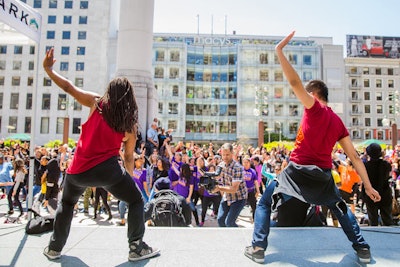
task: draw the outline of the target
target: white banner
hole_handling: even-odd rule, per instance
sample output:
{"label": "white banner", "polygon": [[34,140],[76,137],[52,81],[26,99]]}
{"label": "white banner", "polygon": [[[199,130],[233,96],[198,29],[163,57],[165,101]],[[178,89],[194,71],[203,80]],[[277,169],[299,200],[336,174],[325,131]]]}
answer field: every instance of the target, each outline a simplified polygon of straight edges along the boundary
{"label": "white banner", "polygon": [[16,0],[0,0],[0,20],[7,24],[14,29],[32,39],[38,43],[40,42],[41,32],[41,24],[42,18],[40,13],[28,5],[20,1]]}

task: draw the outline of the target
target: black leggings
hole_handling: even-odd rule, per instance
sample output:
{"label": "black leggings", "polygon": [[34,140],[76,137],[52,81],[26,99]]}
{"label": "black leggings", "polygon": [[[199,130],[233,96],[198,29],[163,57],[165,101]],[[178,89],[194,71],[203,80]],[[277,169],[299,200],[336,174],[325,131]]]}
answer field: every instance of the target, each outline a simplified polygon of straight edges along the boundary
{"label": "black leggings", "polygon": [[49,249],[60,252],[66,243],[70,230],[74,207],[77,202],[87,187],[102,187],[113,195],[118,199],[124,201],[129,204],[128,219],[128,240],[129,244],[142,238],[145,230],[144,221],[144,204],[141,193],[136,184],[129,174],[125,169],[121,168],[119,164],[116,156],[99,164],[88,171],[78,174],[67,174],[66,178],[61,202],[57,210],[54,225],[54,231],[49,243]]}
{"label": "black leggings", "polygon": [[[20,192],[23,186],[21,184],[16,190],[16,194],[14,196],[14,201],[16,205],[19,209],[21,214],[23,213],[23,210],[22,205],[19,199]],[[12,194],[14,190],[14,185],[11,190],[9,192],[7,196],[8,199],[9,209],[11,212],[13,209],[13,207]]]}
{"label": "black leggings", "polygon": [[248,191],[248,197],[247,201],[251,208],[252,212],[252,218],[254,221],[255,209],[256,211],[257,200],[255,196],[255,191]]}
{"label": "black leggings", "polygon": [[102,199],[103,205],[104,205],[109,215],[111,214],[111,210],[108,204],[107,200],[108,192],[104,189],[101,187],[97,187],[96,190],[95,196],[94,211],[94,215],[98,214],[97,213],[98,208],[100,200],[100,196]]}
{"label": "black leggings", "polygon": [[201,222],[203,222],[204,223],[208,207],[212,202],[213,206],[213,210],[216,217],[217,216],[219,207],[221,201],[221,197],[219,194],[215,196],[206,196],[208,197],[203,196],[202,201],[202,205]]}

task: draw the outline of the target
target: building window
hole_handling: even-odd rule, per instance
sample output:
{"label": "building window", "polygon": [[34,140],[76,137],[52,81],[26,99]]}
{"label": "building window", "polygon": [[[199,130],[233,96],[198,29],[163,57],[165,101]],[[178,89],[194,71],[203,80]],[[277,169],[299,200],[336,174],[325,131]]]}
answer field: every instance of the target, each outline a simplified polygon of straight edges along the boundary
{"label": "building window", "polygon": [[388,75],[394,75],[394,71],[393,68],[388,68]]}
{"label": "building window", "polygon": [[306,65],[312,65],[312,56],[310,55],[303,55],[303,64]]}
{"label": "building window", "polygon": [[298,105],[289,105],[289,110],[290,114],[288,115],[293,116],[298,116],[299,110],[299,109]]}
{"label": "building window", "polygon": [[78,31],[78,39],[81,40],[86,40],[86,31]]}
{"label": "building window", "polygon": [[7,46],[5,45],[0,45],[0,54],[6,54],[7,52]]}
{"label": "building window", "polygon": [[46,77],[44,77],[43,82],[43,86],[51,86],[52,84],[52,80],[50,78]]}
{"label": "building window", "polygon": [[82,104],[80,103],[75,99],[74,98],[73,109],[73,110],[77,111],[81,111],[82,109]]}
{"label": "building window", "polygon": [[77,55],[85,55],[85,47],[77,47]]}
{"label": "building window", "polygon": [[363,74],[369,74],[369,68],[368,67],[364,67],[363,70]]}
{"label": "building window", "polygon": [[370,92],[364,92],[364,100],[370,100]]}
{"label": "building window", "polygon": [[260,70],[259,74],[260,76],[260,81],[269,81],[269,74],[268,70]]}
{"label": "building window", "polygon": [[10,109],[18,109],[19,103],[19,93],[11,93],[10,102]]}
{"label": "building window", "polygon": [[172,90],[172,96],[178,97],[179,95],[179,89],[178,85],[173,85]]}
{"label": "building window", "polygon": [[383,99],[382,92],[376,92],[376,100],[378,101],[382,101]]}
{"label": "building window", "polygon": [[288,56],[288,58],[289,62],[293,65],[297,65],[298,60],[297,59],[297,55],[295,54],[290,53]]}
{"label": "building window", "polygon": [[274,107],[275,116],[283,116],[283,104],[275,104]]}
{"label": "building window", "polygon": [[371,118],[365,118],[365,125],[366,127],[370,127],[371,125]]}
{"label": "building window", "polygon": [[377,75],[381,75],[382,73],[382,69],[380,68],[376,68],[375,73]]}
{"label": "building window", "polygon": [[57,134],[63,134],[64,124],[64,118],[62,117],[57,117],[56,133]]}
{"label": "building window", "polygon": [[3,86],[5,81],[5,77],[4,76],[0,76],[0,86]]}
{"label": "building window", "polygon": [[268,54],[266,53],[261,53],[259,57],[259,63],[262,64],[268,64]]}
{"label": "building window", "polygon": [[60,62],[60,71],[68,71],[69,63],[70,62]]}
{"label": "building window", "polygon": [[42,110],[50,110],[51,96],[51,94],[43,94],[42,97]]}
{"label": "building window", "polygon": [[49,8],[55,9],[56,7],[57,9],[57,0],[49,0]]}
{"label": "building window", "polygon": [[48,24],[55,24],[56,22],[56,16],[54,15],[49,15],[48,18]]}
{"label": "building window", "polygon": [[59,94],[58,97],[58,110],[66,110],[67,102],[67,98],[66,94]]}
{"label": "building window", "polygon": [[55,39],[55,31],[47,31],[47,33],[46,38],[49,39]]}
{"label": "building window", "polygon": [[6,68],[6,61],[4,60],[0,60],[0,70],[5,70]]}
{"label": "building window", "polygon": [[298,123],[296,122],[292,122],[294,123],[290,123],[289,126],[289,133],[294,135],[295,134],[297,133],[298,129]]}
{"label": "building window", "polygon": [[71,35],[70,31],[63,31],[62,34],[62,39],[70,39],[70,33]]}
{"label": "building window", "polygon": [[31,110],[32,108],[33,98],[32,93],[28,93],[26,99],[26,108],[27,110]]}
{"label": "building window", "polygon": [[179,51],[171,51],[170,54],[170,61],[173,62],[179,62],[180,60],[180,55]]}
{"label": "building window", "polygon": [[17,133],[17,125],[18,117],[16,116],[10,116],[9,119],[8,130],[9,133]]}
{"label": "building window", "polygon": [[34,70],[34,61],[29,61],[28,64],[28,70]]}
{"label": "building window", "polygon": [[376,88],[382,88],[382,80],[381,79],[377,79],[376,82]]}
{"label": "building window", "polygon": [[[283,96],[283,87],[278,87],[274,88],[274,98],[282,98]],[[265,98],[265,95],[264,96]]]}
{"label": "building window", "polygon": [[40,133],[43,134],[48,134],[49,132],[49,117],[42,117],[41,120]]}
{"label": "building window", "polygon": [[303,74],[303,81],[306,82],[311,80],[312,78],[312,72],[310,71],[304,71]]}
{"label": "building window", "polygon": [[163,114],[163,103],[159,102],[158,105],[158,112],[159,114]]}
{"label": "building window", "polygon": [[178,124],[176,120],[168,120],[168,124],[166,125],[168,125],[168,129],[174,129],[172,130],[177,131]]}
{"label": "building window", "polygon": [[274,74],[274,77],[275,81],[283,81],[283,72],[280,70],[276,70]]}
{"label": "building window", "polygon": [[156,61],[164,61],[165,54],[164,50],[156,50]]}
{"label": "building window", "polygon": [[73,118],[72,133],[75,134],[80,134],[81,123],[81,119],[79,118]]}
{"label": "building window", "polygon": [[80,9],[88,9],[88,1],[80,1]]}
{"label": "building window", "polygon": [[79,87],[83,87],[84,83],[83,82],[83,78],[75,78],[75,86]]}
{"label": "building window", "polygon": [[36,8],[41,8],[42,4],[42,1],[40,0],[34,0],[34,2],[33,7]]}
{"label": "building window", "polygon": [[79,16],[79,24],[87,24],[87,21],[88,17],[86,16]]}
{"label": "building window", "polygon": [[76,71],[84,71],[84,62],[77,62],[76,65]]}
{"label": "building window", "polygon": [[365,105],[364,108],[364,113],[370,113],[371,109],[370,110],[370,105]]}
{"label": "building window", "polygon": [[23,48],[23,46],[15,45],[14,48],[14,54],[22,54]]}
{"label": "building window", "polygon": [[13,61],[13,70],[21,70],[22,62],[23,61]]}
{"label": "building window", "polygon": [[156,67],[155,70],[155,74],[154,78],[164,78],[164,69],[160,67]]}
{"label": "building window", "polygon": [[175,79],[179,78],[179,68],[170,68],[170,73],[169,78],[171,79]]}
{"label": "building window", "polygon": [[394,88],[394,80],[388,80],[388,88]]}
{"label": "building window", "polygon": [[63,46],[61,49],[61,54],[64,55],[69,55],[70,51],[70,47],[66,46]]}
{"label": "building window", "polygon": [[33,77],[28,77],[27,80],[27,86],[32,86],[33,85],[33,81],[34,81]]}
{"label": "building window", "polygon": [[35,54],[35,46],[30,46],[30,52],[28,52],[32,55]]}
{"label": "building window", "polygon": [[20,84],[20,77],[18,76],[13,76],[12,79],[12,86],[19,86]]}
{"label": "building window", "polygon": [[4,108],[3,107],[3,94],[1,91],[0,96],[0,109]]}
{"label": "building window", "polygon": [[169,103],[168,108],[168,114],[178,114],[178,103]]}
{"label": "building window", "polygon": [[71,24],[72,22],[72,16],[64,16],[63,23],[66,24]]}
{"label": "building window", "polygon": [[378,114],[382,114],[383,112],[383,106],[381,105],[376,105],[376,113]]}
{"label": "building window", "polygon": [[31,133],[31,117],[25,117],[24,133]]}
{"label": "building window", "polygon": [[364,87],[370,87],[370,84],[369,79],[364,79]]}
{"label": "building window", "polygon": [[73,1],[65,1],[64,6],[65,9],[72,9],[73,7]]}

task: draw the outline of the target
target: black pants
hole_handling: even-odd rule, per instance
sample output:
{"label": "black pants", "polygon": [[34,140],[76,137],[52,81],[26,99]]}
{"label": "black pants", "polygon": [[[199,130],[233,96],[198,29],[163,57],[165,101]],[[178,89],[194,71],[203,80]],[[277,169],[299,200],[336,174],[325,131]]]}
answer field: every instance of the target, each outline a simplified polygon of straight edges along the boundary
{"label": "black pants", "polygon": [[[19,199],[20,192],[23,186],[24,185],[20,185],[16,190],[16,194],[14,196],[14,201],[16,205],[19,209],[21,214],[23,213],[23,210],[22,205]],[[14,190],[14,185],[11,190],[9,192],[7,196],[8,200],[9,210],[12,211],[13,209],[13,204],[14,204],[12,200],[12,194]]]}
{"label": "black pants", "polygon": [[252,217],[254,221],[255,209],[256,211],[257,200],[255,196],[255,192],[254,190],[252,191],[248,191],[248,195],[247,202],[250,206],[252,211]]}
{"label": "black pants", "polygon": [[100,200],[100,196],[102,199],[103,204],[106,209],[108,213],[108,215],[111,215],[111,210],[108,204],[107,198],[108,194],[108,192],[104,189],[101,187],[97,187],[96,190],[95,196],[94,211],[94,215],[98,214],[97,213],[98,208]]}
{"label": "black pants", "polygon": [[367,209],[368,217],[370,222],[370,226],[378,226],[379,218],[379,214],[380,216],[382,221],[382,225],[384,226],[388,226],[393,225],[392,212],[392,196],[388,189],[386,192],[381,193],[381,201],[374,203],[367,195],[364,197]]}
{"label": "black pants", "polygon": [[208,207],[212,202],[213,206],[213,211],[215,215],[216,216],[217,216],[219,207],[221,200],[221,195],[219,194],[214,196],[210,196],[204,197],[203,195],[202,201],[202,205],[201,222],[203,222],[204,223]]}
{"label": "black pants", "polygon": [[116,157],[112,157],[104,162],[99,164],[91,169],[80,174],[67,174],[65,181],[61,203],[57,210],[54,225],[54,231],[49,243],[49,249],[56,251],[61,251],[67,240],[70,230],[74,207],[80,197],[87,187],[102,187],[119,199],[129,204],[128,219],[128,240],[129,244],[142,238],[145,230],[144,221],[144,204],[141,193],[136,184],[125,169],[121,168]]}

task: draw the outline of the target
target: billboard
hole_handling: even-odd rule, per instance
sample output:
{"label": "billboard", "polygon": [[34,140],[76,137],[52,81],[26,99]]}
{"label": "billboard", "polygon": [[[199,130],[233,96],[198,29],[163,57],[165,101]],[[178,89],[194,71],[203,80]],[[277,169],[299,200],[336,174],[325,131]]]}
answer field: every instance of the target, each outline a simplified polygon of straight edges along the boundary
{"label": "billboard", "polygon": [[347,57],[373,57],[396,58],[400,58],[400,37],[370,36],[372,35],[346,35],[346,39]]}

